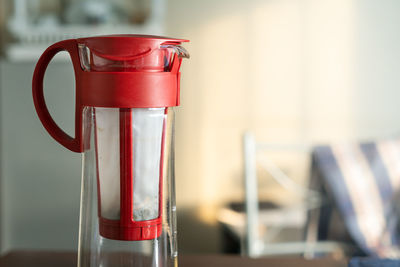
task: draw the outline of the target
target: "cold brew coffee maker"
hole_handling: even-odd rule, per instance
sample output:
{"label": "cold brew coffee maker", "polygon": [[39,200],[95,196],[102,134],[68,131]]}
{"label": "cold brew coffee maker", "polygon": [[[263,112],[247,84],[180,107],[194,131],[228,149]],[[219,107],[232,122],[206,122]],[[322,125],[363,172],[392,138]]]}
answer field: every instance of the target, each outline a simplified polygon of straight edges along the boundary
{"label": "cold brew coffee maker", "polygon": [[[63,146],[75,152],[83,153],[78,262],[78,267],[130,267],[168,267],[177,266],[176,216],[174,174],[174,107],[179,105],[180,75],[179,71],[182,59],[190,56],[180,44],[186,40],[144,35],[120,35],[84,38],[61,41],[49,47],[40,58],[36,66],[33,78],[33,97],[36,110],[42,123],[50,135]],[[74,69],[76,82],[75,123],[75,136],[71,137],[60,128],[52,118],[46,106],[43,90],[43,82],[45,71],[51,59],[60,51],[67,51],[70,55]]]}

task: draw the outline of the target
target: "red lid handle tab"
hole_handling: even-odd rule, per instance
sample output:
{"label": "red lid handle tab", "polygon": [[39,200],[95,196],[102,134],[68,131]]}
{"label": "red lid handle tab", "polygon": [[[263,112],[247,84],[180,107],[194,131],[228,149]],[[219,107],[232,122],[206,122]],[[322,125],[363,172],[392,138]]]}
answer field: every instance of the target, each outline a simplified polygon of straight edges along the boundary
{"label": "red lid handle tab", "polygon": [[34,104],[40,120],[47,131],[54,139],[65,147],[75,152],[83,152],[82,139],[81,137],[82,133],[82,118],[81,114],[82,108],[80,104],[80,100],[78,94],[76,96],[75,129],[75,137],[71,137],[58,126],[51,116],[46,105],[43,90],[43,82],[46,69],[50,61],[58,52],[67,51],[70,55],[73,65],[76,77],[77,76],[77,72],[82,71],[80,65],[78,47],[76,38],[56,43],[47,48],[38,61],[34,73],[32,83],[32,89]]}

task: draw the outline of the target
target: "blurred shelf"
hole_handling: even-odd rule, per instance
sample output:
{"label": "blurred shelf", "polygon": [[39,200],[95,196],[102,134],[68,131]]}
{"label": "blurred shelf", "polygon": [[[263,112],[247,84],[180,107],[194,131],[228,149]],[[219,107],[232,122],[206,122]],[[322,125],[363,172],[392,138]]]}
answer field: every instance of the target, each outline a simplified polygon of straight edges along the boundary
{"label": "blurred shelf", "polygon": [[[54,43],[62,40],[76,38],[100,35],[121,34],[143,34],[162,35],[164,31],[160,23],[155,23],[153,24],[147,24],[142,26],[122,25],[88,26],[74,25],[68,26],[62,26],[54,28],[30,27],[13,33],[14,37],[19,41],[15,43],[10,43],[5,46],[5,58],[7,61],[18,62],[27,62],[36,61],[47,47]],[[56,57],[56,60],[61,61],[69,59],[68,54],[63,53]]]}
{"label": "blurred shelf", "polygon": [[[56,0],[53,9],[43,10],[43,6],[49,5],[49,2],[43,3],[38,3],[42,1],[16,0],[10,2],[12,13],[7,15],[6,24],[6,30],[10,36],[11,42],[3,44],[4,60],[14,62],[29,62],[36,61],[48,46],[62,40],[102,35],[123,34],[140,34],[163,35],[165,22],[165,0],[143,0],[137,1],[131,5],[129,10],[129,5],[118,3],[110,0],[104,1],[89,0],[81,1],[64,1]],[[140,20],[132,20],[132,12],[143,15]],[[61,61],[68,59],[67,54],[63,53],[55,59]]]}

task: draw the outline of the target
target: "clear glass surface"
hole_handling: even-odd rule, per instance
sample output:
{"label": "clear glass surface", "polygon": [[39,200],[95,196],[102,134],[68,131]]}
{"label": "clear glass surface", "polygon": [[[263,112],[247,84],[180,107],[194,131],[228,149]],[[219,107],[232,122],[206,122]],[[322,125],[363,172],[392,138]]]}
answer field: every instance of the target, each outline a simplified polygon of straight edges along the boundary
{"label": "clear glass surface", "polygon": [[[82,177],[80,221],[78,267],[127,267],[131,266],[140,267],[177,267],[176,220],[175,193],[174,188],[174,145],[174,113],[172,108],[168,108],[167,112],[162,111],[161,117],[165,120],[164,132],[163,153],[161,169],[162,177],[162,204],[161,209],[162,231],[160,236],[152,240],[136,241],[124,241],[108,239],[101,236],[99,232],[99,203],[98,192],[103,193],[100,189],[102,182],[98,183],[102,168],[99,164],[114,164],[115,160],[106,159],[98,161],[99,143],[98,134],[100,130],[97,121],[100,113],[107,118],[114,121],[115,109],[102,109],[86,107],[83,113],[84,135],[83,171]],[[103,133],[104,146],[111,146],[111,151],[116,150],[117,145],[110,136],[115,134],[111,128],[116,127],[116,123],[109,122],[107,133]],[[107,170],[108,180],[119,180],[118,172],[115,167],[114,171]],[[160,110],[149,110],[152,116],[159,117]],[[154,127],[153,123],[160,129],[159,120],[150,122],[149,129]],[[114,193],[110,193],[110,199],[118,199]],[[157,151],[161,149],[161,144],[152,148]],[[117,200],[113,204],[118,207]],[[119,154],[111,152],[112,156]],[[160,135],[153,137],[158,139]],[[149,193],[144,189],[145,194]]]}
{"label": "clear glass surface", "polygon": [[[177,267],[177,260],[176,213],[175,200],[174,167],[174,113],[172,108],[113,108],[85,107],[83,115],[84,143],[79,240],[78,267]],[[169,72],[175,53],[180,57],[189,57],[183,47],[172,45],[167,45],[151,51],[147,54],[114,59],[95,53],[82,44],[78,44],[81,67],[84,71],[153,72]],[[125,142],[132,142],[131,160],[132,176],[132,219],[141,223],[148,220],[161,218],[161,234],[156,238],[150,240],[134,241],[123,241],[105,238],[100,233],[100,220],[122,220],[123,211],[121,202],[125,193],[121,191],[122,182],[121,178],[125,172],[126,168],[121,151],[127,149]],[[120,132],[130,125],[129,138],[122,137]],[[121,114],[129,121],[121,120]]]}

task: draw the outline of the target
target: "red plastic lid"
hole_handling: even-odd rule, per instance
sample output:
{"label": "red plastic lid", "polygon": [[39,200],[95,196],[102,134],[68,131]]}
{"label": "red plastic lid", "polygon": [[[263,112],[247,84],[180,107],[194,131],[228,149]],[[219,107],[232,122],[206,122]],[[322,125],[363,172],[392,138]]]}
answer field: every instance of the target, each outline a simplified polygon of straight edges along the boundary
{"label": "red plastic lid", "polygon": [[149,35],[110,35],[106,36],[100,36],[76,39],[78,43],[85,45],[94,53],[108,59],[115,60],[127,60],[150,53],[154,50],[160,48],[160,45],[165,45],[169,44],[178,45],[184,42],[188,42],[188,40]]}
{"label": "red plastic lid", "polygon": [[[169,107],[179,105],[180,90],[179,86],[180,76],[179,70],[182,59],[179,53],[165,51],[171,47],[159,47],[163,45],[177,45],[188,40],[146,35],[112,35],[86,38],[63,40],[48,47],[39,59],[35,69],[32,84],[32,89],[35,107],[41,121],[50,135],[62,145],[75,152],[83,152],[83,142],[82,113],[85,106],[119,108],[142,108]],[[58,126],[49,113],[45,102],[43,90],[43,82],[46,69],[52,58],[60,51],[67,51],[70,55],[74,69],[76,82],[75,127],[75,136],[71,137]],[[90,53],[80,47],[82,44],[89,49]],[[82,59],[88,59],[87,65],[82,63]]]}

